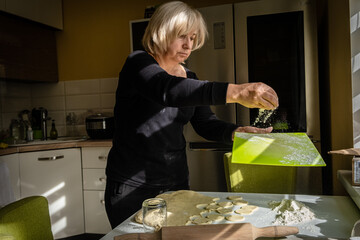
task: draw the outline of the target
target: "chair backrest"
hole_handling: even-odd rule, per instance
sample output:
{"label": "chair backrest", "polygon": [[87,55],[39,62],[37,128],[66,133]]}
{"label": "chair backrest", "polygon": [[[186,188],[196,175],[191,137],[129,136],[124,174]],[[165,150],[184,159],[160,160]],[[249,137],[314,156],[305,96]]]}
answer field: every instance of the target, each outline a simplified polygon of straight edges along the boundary
{"label": "chair backrest", "polygon": [[48,202],[46,198],[41,196],[34,196],[30,197],[24,198],[12,203],[7,205],[0,209],[0,236],[11,236],[17,240],[54,240],[53,235],[51,229],[51,224],[50,220]]}

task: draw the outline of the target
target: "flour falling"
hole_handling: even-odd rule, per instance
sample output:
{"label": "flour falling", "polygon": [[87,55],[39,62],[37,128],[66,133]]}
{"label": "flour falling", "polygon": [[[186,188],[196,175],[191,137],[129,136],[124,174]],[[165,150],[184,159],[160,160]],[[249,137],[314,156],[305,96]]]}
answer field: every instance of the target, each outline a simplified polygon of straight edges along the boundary
{"label": "flour falling", "polygon": [[314,212],[309,208],[302,203],[295,200],[289,199],[283,199],[281,202],[277,201],[270,201],[269,205],[273,211],[277,214],[274,221],[273,222],[274,225],[293,225],[303,223],[312,220],[316,218]]}
{"label": "flour falling", "polygon": [[259,109],[259,112],[257,117],[252,125],[252,126],[256,126],[256,124],[260,123],[264,123],[263,124],[267,122],[267,121],[271,116],[274,112],[275,110],[276,109],[272,110]]}

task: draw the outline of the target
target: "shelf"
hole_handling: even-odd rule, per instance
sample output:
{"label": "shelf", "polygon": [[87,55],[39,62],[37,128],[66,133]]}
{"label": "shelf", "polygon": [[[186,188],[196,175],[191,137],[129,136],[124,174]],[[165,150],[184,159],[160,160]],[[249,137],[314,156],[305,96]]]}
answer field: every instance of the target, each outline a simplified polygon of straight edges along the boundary
{"label": "shelf", "polygon": [[352,199],[358,207],[360,210],[360,187],[354,186],[352,184],[352,179],[351,181],[352,175],[352,171],[350,170],[338,170],[337,175],[338,179],[342,184]]}

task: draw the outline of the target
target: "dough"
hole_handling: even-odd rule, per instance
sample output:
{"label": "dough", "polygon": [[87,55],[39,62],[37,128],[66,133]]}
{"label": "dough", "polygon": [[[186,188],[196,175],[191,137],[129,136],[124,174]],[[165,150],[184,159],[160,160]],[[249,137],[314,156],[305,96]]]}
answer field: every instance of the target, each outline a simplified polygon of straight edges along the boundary
{"label": "dough", "polygon": [[235,213],[240,214],[247,215],[251,214],[258,209],[258,206],[251,205],[248,205],[244,206],[241,208],[237,210],[235,210]]}
{"label": "dough", "polygon": [[232,209],[228,208],[225,208],[221,207],[215,210],[217,211],[217,212],[221,214],[228,214],[232,213]]}
{"label": "dough", "polygon": [[226,216],[226,220],[235,222],[238,221],[243,221],[245,218],[243,216],[239,215],[228,215],[230,216]]}
{"label": "dough", "polygon": [[217,214],[211,214],[207,216],[207,218],[213,221],[219,221],[224,220],[225,217],[223,215]]}
{"label": "dough", "polygon": [[203,216],[199,215],[193,215],[189,217],[189,220],[193,221],[194,220],[198,218],[201,218]]}
{"label": "dough", "polygon": [[233,196],[228,196],[227,199],[230,200],[240,200],[244,199],[240,196],[235,196],[237,195]]}
{"label": "dough", "polygon": [[200,212],[200,215],[203,217],[210,213],[212,211],[208,210],[204,210]]}
{"label": "dough", "polygon": [[221,207],[228,208],[233,207],[233,204],[230,202],[220,202],[217,204]]}
{"label": "dough", "polygon": [[[166,200],[167,206],[167,226],[182,226],[186,224],[189,219],[189,217],[195,215],[199,215],[205,209],[200,209],[196,207],[199,204],[206,204],[208,205],[213,202],[213,197],[206,196],[197,192],[189,190],[178,190],[180,191],[173,192],[169,194],[161,194],[156,197]],[[138,223],[142,224],[142,210],[139,210],[134,219]]]}
{"label": "dough", "polygon": [[161,229],[161,227],[165,225],[166,223],[165,219],[166,221],[165,214],[164,216],[160,210],[161,209],[155,209],[148,212],[143,220],[148,226],[154,227],[155,231],[157,231]]}
{"label": "dough", "polygon": [[215,210],[219,208],[219,205],[212,203],[208,205],[205,209],[210,210]]}
{"label": "dough", "polygon": [[209,205],[205,203],[201,203],[203,204],[198,204],[195,206],[199,209],[204,209]]}
{"label": "dough", "polygon": [[248,204],[248,202],[244,200],[234,200],[232,203],[235,205],[240,206],[244,206]]}
{"label": "dough", "polygon": [[199,217],[201,218],[197,218],[192,221],[194,224],[200,225],[207,224],[211,224],[212,222],[213,221],[207,218]]}

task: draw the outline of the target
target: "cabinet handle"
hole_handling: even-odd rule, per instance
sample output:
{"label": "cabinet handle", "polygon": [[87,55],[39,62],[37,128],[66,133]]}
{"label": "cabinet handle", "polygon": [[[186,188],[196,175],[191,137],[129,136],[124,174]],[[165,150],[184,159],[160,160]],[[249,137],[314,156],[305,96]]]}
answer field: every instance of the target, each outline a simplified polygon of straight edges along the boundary
{"label": "cabinet handle", "polygon": [[106,178],[101,177],[100,179],[99,177],[99,181],[102,182],[106,182]]}
{"label": "cabinet handle", "polygon": [[104,205],[105,204],[105,200],[100,200],[100,203]]}
{"label": "cabinet handle", "polygon": [[58,156],[46,157],[42,157],[38,158],[38,161],[51,161],[60,159],[64,158],[64,155],[60,155]]}
{"label": "cabinet handle", "polygon": [[98,159],[101,160],[106,161],[107,160],[107,156],[99,156]]}

